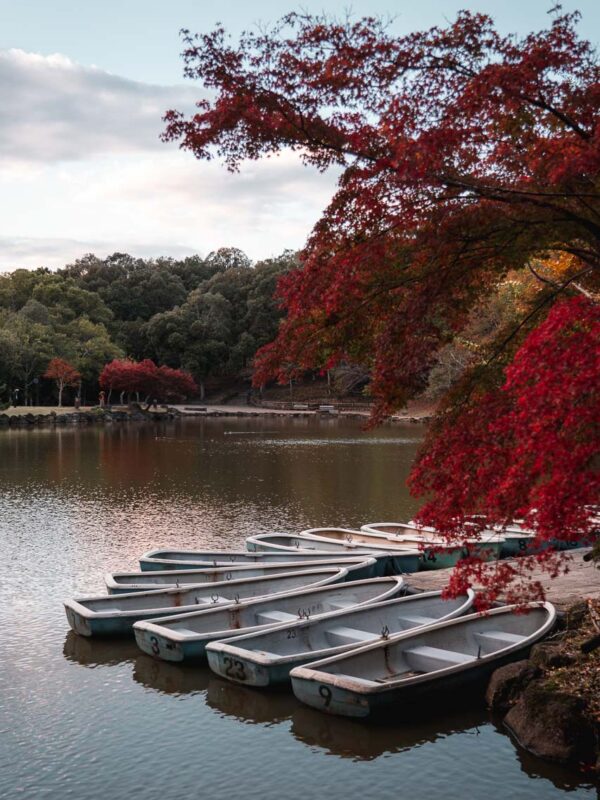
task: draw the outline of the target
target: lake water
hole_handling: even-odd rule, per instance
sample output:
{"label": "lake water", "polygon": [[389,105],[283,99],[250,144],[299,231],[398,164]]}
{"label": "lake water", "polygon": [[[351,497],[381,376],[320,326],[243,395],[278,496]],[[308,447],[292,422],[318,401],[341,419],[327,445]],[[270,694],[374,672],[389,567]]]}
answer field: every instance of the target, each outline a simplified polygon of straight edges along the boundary
{"label": "lake water", "polygon": [[133,642],[96,642],[70,634],[60,600],[74,594],[103,592],[105,571],[137,569],[137,556],[151,548],[240,547],[250,533],[328,525],[356,526],[365,522],[410,517],[417,508],[403,485],[423,432],[417,427],[395,425],[364,434],[358,424],[333,420],[219,418],[105,428],[0,432],[0,551],[5,572],[0,582],[0,798],[113,800],[259,799],[356,798],[449,800],[466,795],[474,800],[532,799],[597,797],[597,790],[581,776],[526,755],[491,720],[480,703],[459,712],[440,713],[415,723],[379,726],[329,717],[299,705],[287,692],[267,693],[227,684],[205,669],[190,669],[155,661],[139,652]]}

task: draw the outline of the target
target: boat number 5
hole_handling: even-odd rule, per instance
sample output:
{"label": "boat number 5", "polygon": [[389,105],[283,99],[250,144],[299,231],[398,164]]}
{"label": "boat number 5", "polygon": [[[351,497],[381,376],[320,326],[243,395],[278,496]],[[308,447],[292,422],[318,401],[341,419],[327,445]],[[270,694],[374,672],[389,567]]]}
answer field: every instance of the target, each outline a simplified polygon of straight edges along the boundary
{"label": "boat number 5", "polygon": [[324,704],[325,708],[329,707],[331,702],[332,694],[331,690],[328,686],[322,685],[319,688],[319,694],[324,700]]}
{"label": "boat number 5", "polygon": [[160,654],[159,653],[159,646],[158,641],[156,636],[151,636],[150,639],[152,652],[156,655]]}
{"label": "boat number 5", "polygon": [[224,659],[224,663],[226,666],[225,674],[227,677],[242,681],[247,679],[243,662],[225,655]]}

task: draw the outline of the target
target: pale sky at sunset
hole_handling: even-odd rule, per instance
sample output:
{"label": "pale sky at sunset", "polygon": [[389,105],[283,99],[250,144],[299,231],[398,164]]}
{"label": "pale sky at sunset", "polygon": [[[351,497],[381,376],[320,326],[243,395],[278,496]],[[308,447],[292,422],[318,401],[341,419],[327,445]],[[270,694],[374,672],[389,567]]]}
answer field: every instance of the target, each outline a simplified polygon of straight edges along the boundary
{"label": "pale sky at sunset", "polygon": [[[276,255],[286,248],[299,248],[334,190],[335,177],[304,168],[291,155],[245,166],[239,175],[229,175],[216,160],[207,164],[158,141],[166,108],[190,109],[201,88],[181,76],[179,28],[207,32],[219,20],[234,34],[259,22],[269,22],[298,7],[313,12],[341,13],[349,7],[355,15],[395,15],[394,28],[402,32],[443,24],[464,7],[490,13],[503,31],[525,32],[547,26],[550,0],[410,0],[357,0],[350,4],[322,0],[284,3],[278,0],[222,0],[218,3],[201,0],[108,0],[89,2],[73,0],[0,0],[0,272],[20,267],[59,267],[90,251],[102,256],[117,251],[143,256],[204,254],[221,246],[238,246],[254,259]],[[581,34],[596,42],[600,39],[600,0],[563,0],[563,10],[581,9]]]}

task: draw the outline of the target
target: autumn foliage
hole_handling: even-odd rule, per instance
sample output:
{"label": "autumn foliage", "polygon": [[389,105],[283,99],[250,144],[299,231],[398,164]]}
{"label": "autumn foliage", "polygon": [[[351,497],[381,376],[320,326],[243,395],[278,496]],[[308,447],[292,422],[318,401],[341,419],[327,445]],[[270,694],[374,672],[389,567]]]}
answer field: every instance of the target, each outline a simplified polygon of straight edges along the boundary
{"label": "autumn foliage", "polygon": [[62,396],[65,387],[77,386],[81,379],[81,374],[65,360],[58,358],[52,358],[49,363],[43,377],[53,380],[56,385],[58,393],[58,405],[62,407]]}
{"label": "autumn foliage", "polygon": [[[303,253],[301,267],[283,276],[278,289],[287,314],[275,341],[261,350],[256,360],[256,384],[276,377],[282,382],[305,370],[329,367],[342,361],[369,365],[376,423],[423,390],[438,350],[463,330],[479,306],[515,271],[526,271],[536,282],[513,329],[502,333],[443,403],[444,416],[425,447],[412,478],[413,490],[431,496],[421,515],[452,537],[474,513],[500,524],[522,516],[542,538],[595,537],[585,506],[594,502],[598,399],[598,269],[600,265],[600,67],[592,45],[577,34],[578,14],[556,14],[548,28],[520,39],[499,34],[488,16],[462,11],[450,26],[395,37],[383,23],[373,18],[340,21],[292,13],[267,32],[245,33],[235,47],[221,27],[206,35],[185,35],[185,73],[200,80],[215,100],[201,100],[193,117],[169,110],[165,135],[204,160],[219,155],[233,171],[245,161],[294,149],[308,166],[340,169],[339,189],[314,229]],[[535,269],[539,261],[561,264],[549,277]],[[484,567],[469,562],[464,573],[474,574]],[[511,575],[489,580],[506,584]]]}
{"label": "autumn foliage", "polygon": [[138,362],[126,359],[121,360],[115,359],[104,367],[99,379],[101,388],[119,393],[136,394],[146,398],[154,398],[166,401],[176,401],[197,393],[198,389],[192,376],[183,370],[171,368],[167,366],[157,366],[152,360],[148,359]]}

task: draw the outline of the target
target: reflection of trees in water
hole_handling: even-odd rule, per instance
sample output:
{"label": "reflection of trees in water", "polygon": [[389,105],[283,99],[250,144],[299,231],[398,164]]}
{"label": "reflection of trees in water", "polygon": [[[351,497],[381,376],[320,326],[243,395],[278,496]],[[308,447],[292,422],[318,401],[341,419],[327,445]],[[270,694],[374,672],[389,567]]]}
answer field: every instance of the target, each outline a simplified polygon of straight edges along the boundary
{"label": "reflection of trees in water", "polygon": [[[361,431],[360,421],[281,419],[183,419],[165,423],[126,423],[82,428],[70,427],[26,432],[29,440],[5,442],[6,458],[26,479],[53,486],[59,479],[64,492],[83,501],[101,502],[107,515],[111,515],[111,505],[120,506],[125,491],[128,503],[146,500],[146,511],[157,511],[161,523],[168,520],[159,507],[167,502],[175,515],[178,529],[192,510],[196,526],[207,530],[215,526],[222,536],[234,521],[254,515],[254,525],[263,521],[266,505],[273,515],[266,526],[294,528],[333,523],[331,501],[343,483],[346,502],[345,515],[371,516],[375,507],[384,517],[386,508],[402,516],[411,515],[415,509],[401,478],[408,473],[417,445],[415,441],[385,447],[380,440],[369,445],[368,435]],[[202,524],[205,512],[212,518],[208,527]],[[210,513],[211,509],[220,509],[223,520]],[[226,433],[255,433],[251,436],[233,436]],[[261,435],[261,431],[268,433],[271,444]],[[141,497],[151,486],[151,497]],[[316,451],[313,442],[321,444]],[[393,480],[394,493],[389,492]]]}

